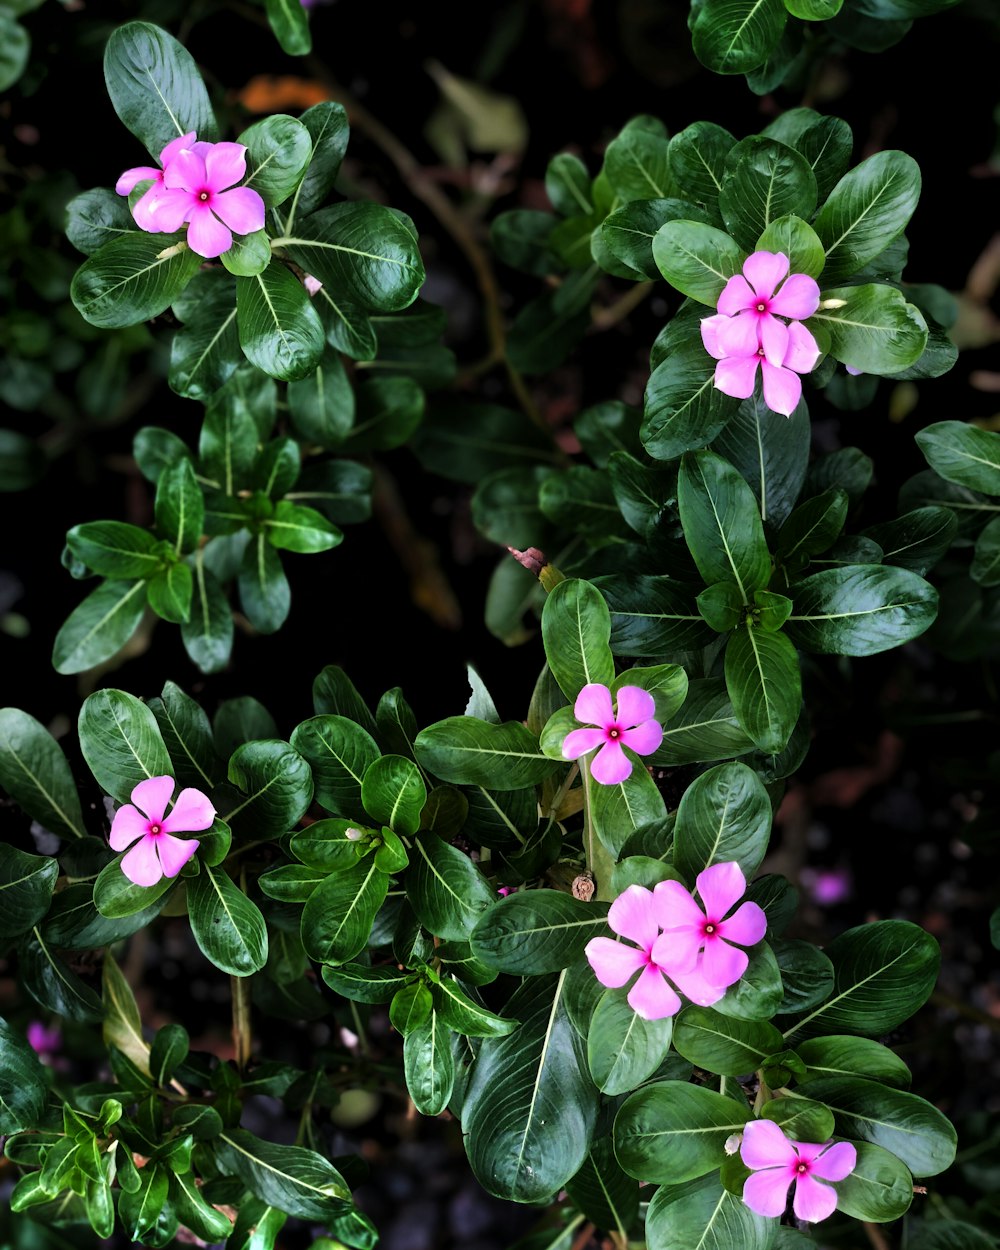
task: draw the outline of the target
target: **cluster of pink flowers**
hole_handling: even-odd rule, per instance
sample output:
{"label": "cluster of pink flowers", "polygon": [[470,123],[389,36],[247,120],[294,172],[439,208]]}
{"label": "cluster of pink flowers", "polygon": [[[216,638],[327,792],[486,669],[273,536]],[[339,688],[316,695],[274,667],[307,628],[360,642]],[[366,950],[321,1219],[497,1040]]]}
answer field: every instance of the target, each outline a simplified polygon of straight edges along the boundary
{"label": "cluster of pink flowers", "polygon": [[794,1183],[793,1212],[798,1219],[816,1223],[832,1214],[837,1204],[837,1194],[828,1182],[842,1181],[857,1167],[856,1147],[847,1142],[808,1143],[790,1140],[776,1123],[768,1120],[756,1120],[747,1123],[740,1150],[742,1161],[754,1172],[744,1183],[743,1200],[751,1210],[764,1217],[779,1217],[785,1213],[790,1185]]}
{"label": "cluster of pink flowers", "polygon": [[229,142],[210,143],[196,140],[195,132],[190,132],[168,143],[159,156],[162,168],[138,167],[124,171],[114,187],[119,195],[128,195],[141,182],[151,179],[152,183],[133,208],[134,219],[142,230],[155,233],[172,233],[188,223],[187,242],[193,251],[206,258],[215,258],[233,246],[233,232],[244,236],[264,227],[265,207],[261,196],[251,188],[237,185],[246,175],[245,145]]}
{"label": "cluster of pink flowers", "polygon": [[757,904],[749,901],[731,911],[746,891],[746,879],[737,862],[713,864],[698,875],[696,885],[703,907],[682,884],[673,880],[658,883],[652,891],[636,884],[628,887],[609,907],[608,922],[613,931],[637,944],[633,946],[604,937],[591,939],[585,953],[600,983],[618,989],[640,972],[626,999],[635,1012],[649,1021],[674,1015],[682,1005],[674,986],[693,1003],[707,1007],[720,1000],[728,987],[740,979],[749,964],[748,954],[741,947],[752,946],[763,938],[767,925],[765,914]]}
{"label": "cluster of pink flowers", "polygon": [[655,704],[653,696],[639,686],[622,686],[617,693],[617,712],[613,706],[610,688],[599,683],[592,683],[583,687],[574,704],[574,717],[590,727],[571,731],[562,742],[562,754],[567,759],[574,760],[596,748],[600,748],[590,763],[591,774],[599,783],[611,785],[623,781],[630,776],[633,764],[621,748],[626,747],[640,755],[647,755],[657,750],[663,738],[662,728],[654,718]]}
{"label": "cluster of pink flowers", "polygon": [[154,885],[164,876],[175,878],[200,847],[198,839],[179,839],[175,833],[201,831],[210,828],[217,812],[208,797],[196,789],[186,787],[178,796],[169,815],[165,814],[176,785],[171,776],[154,776],[138,784],[131,792],[132,804],[125,804],[115,812],[108,840],[112,849],[120,853],[131,847],[121,860],[122,872],[135,884],[146,887]]}
{"label": "cluster of pink flowers", "polygon": [[819,305],[820,291],[814,279],[802,273],[788,276],[789,260],[785,254],[759,251],[747,258],[741,274],[731,276],[717,302],[717,314],[701,320],[701,337],[707,351],[718,361],[714,378],[716,388],[733,397],[745,399],[753,394],[758,365],[761,371],[764,401],[771,410],[790,417],[801,397],[801,374],[812,371],[821,353],[811,332],[798,320],[813,315]]}

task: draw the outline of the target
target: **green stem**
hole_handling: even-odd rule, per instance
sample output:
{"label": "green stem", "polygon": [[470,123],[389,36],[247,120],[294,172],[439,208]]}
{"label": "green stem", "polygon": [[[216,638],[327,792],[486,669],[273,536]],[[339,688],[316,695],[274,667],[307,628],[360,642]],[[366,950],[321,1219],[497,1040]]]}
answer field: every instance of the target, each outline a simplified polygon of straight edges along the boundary
{"label": "green stem", "polygon": [[608,850],[601,841],[593,825],[591,807],[591,776],[585,759],[580,762],[584,793],[583,813],[584,817],[583,846],[587,867],[595,881],[595,898],[600,901],[612,901],[614,897],[611,882],[614,860]]}

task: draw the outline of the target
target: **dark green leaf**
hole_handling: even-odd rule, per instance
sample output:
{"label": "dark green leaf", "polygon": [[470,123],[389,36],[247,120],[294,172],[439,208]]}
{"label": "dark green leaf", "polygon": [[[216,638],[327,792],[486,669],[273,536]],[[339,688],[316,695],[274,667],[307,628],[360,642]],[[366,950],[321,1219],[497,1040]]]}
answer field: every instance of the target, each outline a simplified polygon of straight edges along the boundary
{"label": "dark green leaf", "polygon": [[[408,878],[408,893],[412,907],[423,925],[435,936],[447,939],[467,939],[483,913],[493,906],[496,895],[480,872],[466,855],[433,834],[424,833],[414,842],[413,855],[414,867]],[[477,948],[476,953],[485,958]]]}
{"label": "dark green leaf", "polygon": [[802,701],[801,681],[797,652],[789,639],[782,632],[772,632],[748,620],[744,627],[736,630],[729,639],[725,659],[725,680],[739,723],[760,750],[773,754],[784,749],[798,720]]}
{"label": "dark green leaf", "polygon": [[75,274],[71,286],[71,299],[87,323],[104,328],[119,328],[138,324],[162,313],[177,297],[194,275],[203,259],[188,247],[182,235],[151,234],[142,231],[121,236],[105,244],[88,259]]}
{"label": "dark green leaf", "polygon": [[81,708],[78,725],[81,751],[94,777],[107,793],[124,803],[129,801],[132,789],[140,782],[152,777],[172,774],[170,760],[158,727],[150,709],[133,696],[120,690],[106,689],[90,695]]}
{"label": "dark green leaf", "polygon": [[752,770],[740,763],[729,763],[705,772],[689,785],[680,802],[674,834],[674,866],[689,880],[714,863],[737,862],[747,879],[751,877],[766,853],[771,827],[771,803],[763,784]]}
{"label": "dark green leaf", "polygon": [[775,1222],[753,1212],[741,1199],[725,1189],[715,1175],[679,1184],[664,1184],[654,1194],[648,1208],[646,1223],[646,1242],[648,1250],[673,1250],[674,1246],[697,1247],[704,1250],[771,1250],[776,1232]]}
{"label": "dark green leaf", "polygon": [[223,816],[228,823],[238,818],[240,832],[252,832],[268,837],[276,837],[293,828],[305,813],[313,797],[313,778],[309,763],[297,749],[282,740],[251,741],[233,751],[228,766],[228,780],[239,788],[246,797]]}
{"label": "dark green leaf", "polygon": [[[310,133],[302,123],[287,115],[275,114],[254,124],[240,135],[238,142],[246,146],[248,174],[244,184],[258,193],[268,208],[281,205],[299,184],[311,159],[312,143]],[[294,7],[292,0],[268,0],[268,17],[274,23],[273,8],[291,11]],[[308,25],[300,4],[297,11],[308,42]]]}
{"label": "dark green leaf", "polygon": [[534,736],[521,723],[511,722],[495,725],[470,717],[451,717],[423,729],[413,744],[418,763],[444,781],[483,786],[491,790],[515,790],[537,784],[560,766],[542,753]]}
{"label": "dark green leaf", "polygon": [[342,104],[332,101],[324,101],[306,110],[299,119],[309,132],[312,142],[312,156],[293,203],[291,213],[309,214],[321,206],[333,189],[348,142],[349,126],[346,110]]}
{"label": "dark green leaf", "polygon": [[342,1176],[324,1157],[311,1150],[266,1142],[241,1129],[227,1129],[218,1139],[217,1152],[222,1165],[236,1174],[254,1195],[282,1211],[312,1222],[324,1222],[344,1212],[348,1205],[349,1190]]}
{"label": "dark green leaf", "polygon": [[286,381],[303,378],[315,369],[324,350],[325,338],[321,321],[304,287],[285,266],[275,260],[262,272],[252,276],[237,278],[237,304],[239,341],[247,357],[266,374]]}
{"label": "dark green leaf", "polygon": [[835,282],[854,273],[879,254],[905,229],[919,198],[921,181],[919,168],[914,160],[903,152],[890,150],[877,153],[859,164],[837,183],[817,217],[814,226],[825,247],[827,259],[823,274],[825,283]]}
{"label": "dark green leaf", "polygon": [[604,932],[607,924],[605,905],[593,902],[586,903],[560,891],[545,889],[535,889],[512,895],[495,904],[477,924],[471,938],[474,953],[487,964],[503,972],[532,976],[566,968],[581,955],[588,941]]}
{"label": "dark green leaf", "polygon": [[678,500],[685,539],[707,584],[730,580],[736,584],[745,603],[749,603],[752,591],[766,586],[771,574],[771,563],[756,501],[743,479],[729,463],[709,451],[688,452],[682,462],[678,483]]}
{"label": "dark green leaf", "polygon": [[296,728],[291,737],[292,743],[308,762],[312,770],[316,788],[316,799],[334,815],[357,816],[363,810],[362,785],[366,771],[379,756],[378,746],[368,732],[344,716],[320,715],[305,721]]}
{"label": "dark green leaf", "polygon": [[719,1167],[725,1157],[725,1142],[731,1134],[741,1132],[751,1113],[749,1107],[708,1089],[673,1080],[652,1084],[631,1095],[618,1112],[614,1128],[615,1149],[619,1162],[627,1173],[648,1181],[675,1184],[701,1176]]}
{"label": "dark green leaf", "polygon": [[587,1033],[587,1050],[589,1069],[596,1085],[605,1095],[612,1096],[630,1092],[646,1081],[660,1066],[669,1051],[674,1021],[669,1017],[657,1020],[647,1020],[637,1014],[628,1003],[623,991],[605,990],[597,1002]]}
{"label": "dark green leaf", "polygon": [[213,868],[202,862],[200,873],[188,881],[188,909],[192,932],[205,957],[224,972],[241,977],[260,971],[267,961],[268,941],[266,925],[259,910],[234,883],[222,868]]}
{"label": "dark green leaf", "polygon": [[806,159],[793,149],[772,139],[754,136],[743,140],[729,151],[719,199],[719,207],[730,235],[745,249],[756,249],[759,237],[776,220],[790,214],[805,219],[811,218],[818,202],[816,179]]}
{"label": "dark green leaf", "polygon": [[35,718],[17,708],[0,709],[0,784],[25,812],[47,829],[62,836],[83,837],[85,832],[79,799],[68,762],[54,738]]}
{"label": "dark green leaf", "polygon": [[674,1048],[697,1067],[722,1075],[736,1076],[756,1070],[767,1056],[777,1053],[783,1048],[783,1040],[778,1030],[766,1022],[736,1019],[704,1007],[688,1006],[679,1014],[675,1024],[673,1042]]}
{"label": "dark green leaf", "polygon": [[822,653],[860,656],[869,655],[897,646],[923,633],[933,621],[937,613],[938,595],[935,589],[916,574],[905,569],[872,565],[851,565],[818,572],[797,583],[794,589],[794,611],[788,618],[786,631],[794,644],[804,650]]}
{"label": "dark green leaf", "polygon": [[304,947],[310,958],[322,963],[341,964],[353,959],[367,944],[377,911],[384,901],[390,879],[380,871],[372,858],[365,858],[353,868],[335,873],[313,891],[303,908],[301,933]]}

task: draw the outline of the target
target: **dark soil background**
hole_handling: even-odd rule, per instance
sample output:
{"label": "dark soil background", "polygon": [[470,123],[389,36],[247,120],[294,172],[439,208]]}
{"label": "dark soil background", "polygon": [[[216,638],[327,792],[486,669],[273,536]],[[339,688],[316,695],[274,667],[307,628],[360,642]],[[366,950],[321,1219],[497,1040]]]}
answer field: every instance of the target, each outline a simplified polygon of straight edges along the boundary
{"label": "dark soil background", "polygon": [[[33,64],[0,109],[7,137],[1,184],[15,197],[25,181],[63,172],[81,189],[108,184],[143,155],[115,117],[104,92],[99,58],[111,27],[134,16],[160,22],[183,37],[214,88],[223,86],[237,133],[248,120],[236,97],[261,72],[314,80],[325,70],[410,148],[450,195],[467,204],[469,177],[444,166],[423,131],[441,96],[425,65],[431,61],[519,101],[531,131],[522,159],[493,164],[500,191],[485,217],[515,206],[544,207],[544,165],[561,148],[576,151],[595,172],[605,143],[637,112],[655,113],[673,133],[705,117],[741,136],[802,101],[847,118],[855,133],[855,160],[887,146],[912,153],[924,171],[924,193],[911,227],[907,278],[962,292],[997,228],[997,19],[991,0],[975,0],[917,23],[901,44],[876,57],[850,51],[825,60],[802,93],[755,98],[740,78],[722,79],[701,69],[690,50],[686,6],[674,0],[498,0],[494,4],[333,2],[313,10],[314,58],[305,62],[284,57],[253,6],[48,1],[25,21],[34,39]],[[974,1151],[999,1103],[1000,980],[988,930],[996,889],[997,684],[992,660],[948,663],[920,640],[891,655],[853,662],[817,661],[806,670],[815,741],[780,813],[769,867],[798,882],[805,901],[797,932],[819,942],[868,919],[899,916],[924,924],[943,944],[940,990],[917,1019],[890,1039],[916,1071],[914,1086],[960,1123],[960,1149]],[[380,520],[348,529],[342,548],[322,556],[289,556],[293,611],[281,633],[265,639],[238,631],[231,670],[205,679],[189,664],[175,627],[160,625],[152,648],[99,680],[149,697],[172,678],[212,710],[224,698],[252,692],[271,709],[283,734],[311,713],[311,679],[328,663],[342,664],[372,705],[388,687],[401,685],[423,724],[464,709],[467,661],[480,671],[505,718],[522,718],[542,657],[537,638],[515,653],[482,626],[482,603],[499,552],[476,535],[469,519],[469,489],[427,474],[405,448],[381,458],[417,540],[425,541],[462,618],[437,591],[437,620],[416,605],[409,580]],[[71,727],[87,686],[50,668],[51,640],[85,590],[59,566],[66,528],[80,521],[111,517],[143,523],[151,517],[152,495],[130,461],[131,439],[141,424],[163,425],[194,442],[202,409],[172,394],[148,357],[140,357],[123,405],[98,420],[78,417],[68,433],[38,414],[13,413],[5,422],[62,449],[38,487],[1,497],[0,609],[3,703],[24,707],[57,731]],[[405,1100],[389,1092],[341,1128],[324,1125],[335,1154],[358,1148],[374,1169],[359,1198],[383,1230],[385,1250],[486,1250],[507,1245],[535,1216],[484,1198],[464,1164],[457,1125],[407,1119]],[[940,419],[998,421],[996,395],[980,388],[982,371],[998,370],[995,344],[965,351],[951,375],[920,383],[916,407],[891,421],[892,387],[883,382],[872,409],[840,414],[819,398],[812,407],[818,452],[855,444],[875,460],[877,477],[856,528],[892,517],[899,485],[925,465],[912,439],[917,429]],[[428,267],[427,296],[449,310],[449,341],[464,366],[483,356],[486,346],[474,279],[461,253],[367,135],[355,127],[345,170],[367,194],[410,212],[418,225]],[[614,396],[641,403],[651,343],[667,312],[664,288],[613,329],[592,337],[552,376],[531,383],[552,425],[564,426],[586,405]],[[162,962],[154,966],[154,947],[129,957],[147,964],[149,1018],[181,1019],[223,1054],[228,1041],[228,985],[208,979],[180,924],[168,921]],[[324,1021],[296,1033],[280,1022],[260,1021],[261,1053],[305,1065],[330,1034]],[[249,1127],[281,1141],[295,1136],[278,1103],[261,1102]],[[538,289],[535,280],[501,269],[499,276],[511,316]],[[959,1168],[936,1183],[940,1192],[976,1200],[975,1173]],[[477,397],[512,403],[497,372],[479,378]],[[493,158],[473,156],[474,179]],[[609,300],[627,284],[608,279]]]}

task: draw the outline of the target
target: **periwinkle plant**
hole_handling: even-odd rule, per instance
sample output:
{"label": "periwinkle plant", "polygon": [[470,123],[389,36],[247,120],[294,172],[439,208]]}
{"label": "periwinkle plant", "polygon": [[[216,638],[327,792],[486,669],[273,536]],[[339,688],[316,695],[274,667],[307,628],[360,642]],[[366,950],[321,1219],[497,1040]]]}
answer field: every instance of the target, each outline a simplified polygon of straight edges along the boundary
{"label": "periwinkle plant", "polygon": [[[557,218],[511,214],[493,224],[497,253],[531,272],[563,277],[516,317],[508,342],[512,378],[544,370],[574,346],[601,271],[627,281],[664,279],[681,296],[653,348],[643,415],[609,400],[576,421],[586,463],[566,466],[536,429],[503,461],[526,419],[499,407],[472,411],[477,523],[510,546],[543,545],[514,589],[537,604],[546,660],[523,718],[505,721],[478,676],[465,712],[424,725],[396,686],[370,708],[342,668],[327,665],[287,739],[258,700],[198,701],[171,680],[148,702],[120,689],[98,689],[81,706],[77,742],[93,781],[79,784],[59,744],[27,711],[0,710],[0,782],[24,813],[61,840],[58,853],[30,854],[0,842],[0,940],[17,950],[20,989],[72,1037],[100,1025],[109,1065],[83,1086],[39,1062],[40,1035],[0,1021],[0,1133],[19,1178],[10,1199],[15,1214],[163,1247],[194,1237],[240,1250],[274,1250],[287,1217],[320,1227],[334,1243],[369,1250],[378,1232],[350,1195],[357,1161],[329,1158],[316,1110],[374,1074],[360,1036],[387,1006],[399,1082],[420,1114],[458,1118],[472,1171],[492,1195],[546,1207],[555,1248],[586,1218],[618,1247],[792,1250],[821,1219],[891,1223],[954,1158],[956,1134],[884,1040],[931,995],[941,958],[934,938],[906,920],[873,920],[820,947],[786,935],[796,913],[796,890],[765,865],[775,808],[808,749],[810,687],[799,654],[865,657],[920,637],[934,620],[938,594],[926,578],[958,528],[948,506],[927,503],[851,534],[873,466],[848,449],[810,463],[806,387],[844,397],[836,365],[909,380],[942,372],[955,357],[941,327],[902,281],[906,225],[916,206],[920,174],[903,152],[879,153],[850,170],[851,134],[840,120],[795,108],[742,142],[708,121],[670,137],[655,118],[636,118],[609,144],[596,179],[574,158],[556,157],[546,180]],[[302,466],[317,450],[364,454],[412,441],[423,460],[468,476],[448,412],[425,413],[425,391],[451,382],[435,309],[415,302],[425,274],[409,218],[384,206],[330,198],[347,141],[346,116],[332,102],[251,125],[235,142],[220,139],[210,99],[188,53],[151,24],[127,23],[107,43],[106,82],[118,115],[156,159],[69,205],[69,236],[88,255],[72,285],[77,308],[94,326],[125,327],[172,310],[169,385],[207,408],[195,454],[183,429],[143,428],[135,459],[155,490],[153,529],[109,519],[70,528],[65,561],[75,575],[106,578],[58,632],[54,663],[64,674],[87,670],[117,654],[149,608],[180,627],[191,659],[208,674],[229,664],[233,616],[222,586],[235,578],[244,615],[259,633],[279,631],[290,605],[278,551],[320,552],[341,541],[337,520],[363,519],[370,469],[351,459]],[[121,945],[142,930],[156,940],[161,915],[183,919],[207,964],[232,980],[234,1060],[196,1051],[178,1023],[151,1029],[122,970]],[[254,1050],[253,1014],[347,1023],[306,1072]],[[921,444],[944,480],[989,492],[970,439],[935,425]],[[300,1113],[297,1144],[278,1145],[243,1126],[245,1096],[267,1093]],[[347,371],[388,358],[419,373],[357,385]],[[267,9],[290,50],[307,43],[306,17]],[[992,540],[976,541],[980,577]],[[708,3],[694,25],[704,44]]]}

